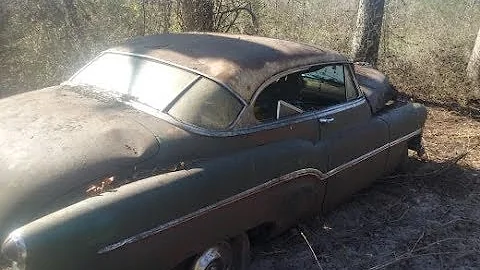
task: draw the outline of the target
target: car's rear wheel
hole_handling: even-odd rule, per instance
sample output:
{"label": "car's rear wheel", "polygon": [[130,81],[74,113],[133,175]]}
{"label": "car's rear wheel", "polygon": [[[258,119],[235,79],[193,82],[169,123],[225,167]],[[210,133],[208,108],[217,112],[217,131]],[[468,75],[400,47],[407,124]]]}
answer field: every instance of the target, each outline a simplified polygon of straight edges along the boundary
{"label": "car's rear wheel", "polygon": [[193,270],[247,270],[250,259],[250,244],[247,235],[243,233],[233,239],[222,241],[208,248],[195,259],[191,268]]}

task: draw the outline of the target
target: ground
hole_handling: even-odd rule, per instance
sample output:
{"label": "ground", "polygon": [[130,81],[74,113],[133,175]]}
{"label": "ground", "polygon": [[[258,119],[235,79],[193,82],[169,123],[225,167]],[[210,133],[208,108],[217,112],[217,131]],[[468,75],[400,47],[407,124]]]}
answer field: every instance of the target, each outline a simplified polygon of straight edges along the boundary
{"label": "ground", "polygon": [[[429,107],[429,116],[424,133],[424,143],[428,157],[423,161],[410,152],[409,168],[406,174],[387,177],[379,180],[371,187],[357,194],[350,200],[331,213],[302,222],[300,226],[271,241],[254,246],[252,270],[279,269],[407,269],[480,269],[480,119],[477,111],[471,111],[459,108],[454,111],[438,107]],[[309,243],[318,259],[317,263],[310,248]],[[308,245],[301,233],[308,239]]]}
{"label": "ground", "polygon": [[[430,105],[428,118],[424,133],[424,143],[428,157],[423,161],[411,153],[407,174],[390,176],[379,180],[368,189],[357,194],[350,200],[331,213],[302,222],[300,226],[273,240],[254,245],[251,270],[304,269],[369,269],[373,270],[405,268],[414,269],[480,269],[480,115],[469,115],[471,111],[460,108],[449,110]],[[317,263],[301,233],[305,235],[318,259]]]}

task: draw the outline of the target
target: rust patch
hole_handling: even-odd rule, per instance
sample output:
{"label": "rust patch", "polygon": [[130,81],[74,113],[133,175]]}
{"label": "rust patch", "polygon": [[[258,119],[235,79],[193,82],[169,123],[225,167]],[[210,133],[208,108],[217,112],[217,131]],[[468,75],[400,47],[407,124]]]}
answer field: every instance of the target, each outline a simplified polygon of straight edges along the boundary
{"label": "rust patch", "polygon": [[129,144],[125,144],[124,146],[126,149],[131,151],[136,155],[138,154],[137,150],[133,147],[128,145]]}
{"label": "rust patch", "polygon": [[114,180],[115,182],[115,178],[114,176],[103,179],[98,185],[91,185],[86,191],[87,195],[90,196],[96,196],[102,193],[111,188],[112,188],[113,184]]}

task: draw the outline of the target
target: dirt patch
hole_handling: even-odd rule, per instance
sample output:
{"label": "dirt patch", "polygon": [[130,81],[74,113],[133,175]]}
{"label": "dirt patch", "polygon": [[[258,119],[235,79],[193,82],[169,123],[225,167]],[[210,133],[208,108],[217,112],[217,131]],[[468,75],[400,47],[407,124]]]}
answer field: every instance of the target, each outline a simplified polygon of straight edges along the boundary
{"label": "dirt patch", "polygon": [[[423,135],[428,157],[425,162],[411,155],[408,174],[387,177],[379,180],[371,187],[355,195],[351,200],[329,214],[303,222],[300,229],[307,237],[318,258],[319,266],[315,260],[308,246],[296,228],[272,241],[254,246],[252,270],[277,269],[405,269],[449,269],[453,268],[470,269],[480,269],[480,121],[446,109],[431,107],[429,111],[429,117]],[[461,154],[469,152],[463,159]]]}

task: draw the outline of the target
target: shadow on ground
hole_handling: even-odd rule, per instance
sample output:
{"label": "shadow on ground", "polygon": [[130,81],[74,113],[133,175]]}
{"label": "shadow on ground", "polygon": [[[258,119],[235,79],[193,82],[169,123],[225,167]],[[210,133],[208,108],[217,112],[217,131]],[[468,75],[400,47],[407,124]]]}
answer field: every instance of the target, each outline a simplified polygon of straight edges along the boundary
{"label": "shadow on ground", "polygon": [[410,158],[410,168],[408,174],[387,177],[379,180],[369,188],[357,194],[348,202],[323,217],[318,217],[302,222],[300,229],[307,237],[318,258],[320,266],[316,262],[306,242],[302,237],[298,229],[291,230],[273,241],[254,246],[254,259],[251,269],[344,269],[449,269],[457,267],[464,269],[480,269],[480,171],[465,165],[459,165],[453,160],[441,163]]}
{"label": "shadow on ground", "polygon": [[406,99],[410,99],[411,100],[422,104],[426,106],[431,107],[439,108],[453,112],[454,112],[460,116],[468,117],[475,120],[480,121],[480,100],[471,100],[465,105],[461,105],[457,102],[452,101],[448,102],[437,101],[420,97],[416,97],[402,93],[401,96]]}

